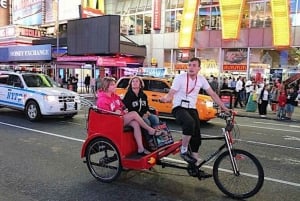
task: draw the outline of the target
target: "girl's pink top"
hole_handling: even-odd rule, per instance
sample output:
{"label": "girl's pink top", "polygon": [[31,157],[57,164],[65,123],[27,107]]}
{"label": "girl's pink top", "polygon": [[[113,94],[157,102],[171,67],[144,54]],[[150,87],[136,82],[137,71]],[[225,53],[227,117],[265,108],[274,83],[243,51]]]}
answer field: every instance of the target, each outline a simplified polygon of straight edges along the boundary
{"label": "girl's pink top", "polygon": [[123,113],[123,111],[124,105],[121,99],[118,95],[114,93],[109,96],[104,92],[103,91],[99,91],[98,94],[97,107],[104,110],[115,112],[118,110],[122,111],[122,115]]}

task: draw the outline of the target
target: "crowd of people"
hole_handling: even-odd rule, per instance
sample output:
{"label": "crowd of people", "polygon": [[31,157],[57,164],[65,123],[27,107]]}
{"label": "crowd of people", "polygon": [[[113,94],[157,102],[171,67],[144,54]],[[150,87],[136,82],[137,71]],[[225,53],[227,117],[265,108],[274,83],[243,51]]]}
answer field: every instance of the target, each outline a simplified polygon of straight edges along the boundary
{"label": "crowd of people", "polygon": [[278,119],[283,120],[290,120],[294,112],[294,107],[298,106],[298,102],[300,102],[300,83],[292,85],[286,85],[279,80],[280,79],[275,79],[272,84],[267,83],[265,79],[263,82],[255,82],[254,78],[247,79],[244,77],[240,76],[236,78],[225,78],[222,80],[222,84],[219,89],[217,80],[218,81],[216,77],[211,76],[208,80],[212,88],[218,93],[224,89],[229,89],[233,91],[234,97],[233,107],[236,108],[238,107],[243,108],[248,112],[254,112],[258,111],[259,117],[265,118],[268,112],[272,113],[277,115]]}

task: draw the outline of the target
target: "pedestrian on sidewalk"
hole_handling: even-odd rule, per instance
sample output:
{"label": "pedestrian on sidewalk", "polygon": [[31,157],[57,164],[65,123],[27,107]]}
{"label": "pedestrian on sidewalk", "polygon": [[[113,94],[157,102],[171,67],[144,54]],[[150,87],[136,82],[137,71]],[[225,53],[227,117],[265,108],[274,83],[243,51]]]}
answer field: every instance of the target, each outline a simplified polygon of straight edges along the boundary
{"label": "pedestrian on sidewalk", "polygon": [[297,96],[298,96],[297,91],[296,93],[293,87],[289,87],[291,88],[288,88],[287,95],[287,100],[285,109],[286,111],[286,119],[291,120],[293,112],[294,112],[294,107],[298,105]]}
{"label": "pedestrian on sidewalk", "polygon": [[245,111],[246,109],[246,112],[255,112],[257,108],[257,102],[256,89],[256,85],[252,85],[251,88],[252,86],[252,91],[251,91],[247,101],[246,107]]}
{"label": "pedestrian on sidewalk", "polygon": [[277,118],[281,120],[285,118],[285,109],[287,98],[286,93],[283,89],[280,93],[280,94],[278,98],[278,105]]}
{"label": "pedestrian on sidewalk", "polygon": [[89,93],[90,86],[91,76],[90,78],[89,74],[87,74],[84,81],[86,93],[90,94]]}
{"label": "pedestrian on sidewalk", "polygon": [[266,117],[267,113],[267,108],[269,101],[269,86],[270,85],[266,84],[261,88],[260,89],[259,91],[258,89],[258,109],[260,117]]}

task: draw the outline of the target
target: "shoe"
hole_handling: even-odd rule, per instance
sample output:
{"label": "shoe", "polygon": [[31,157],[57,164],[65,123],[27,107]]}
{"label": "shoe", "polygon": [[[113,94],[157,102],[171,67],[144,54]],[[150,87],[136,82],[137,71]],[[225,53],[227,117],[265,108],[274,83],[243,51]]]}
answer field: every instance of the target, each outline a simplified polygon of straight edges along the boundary
{"label": "shoe", "polygon": [[160,136],[167,133],[166,132],[165,130],[155,130],[154,134],[152,135],[156,136]]}
{"label": "shoe", "polygon": [[198,177],[200,179],[208,178],[212,177],[212,174],[207,173],[202,170],[199,170]]}
{"label": "shoe", "polygon": [[145,148],[143,152],[140,152],[136,153],[140,156],[145,156],[151,153],[152,152],[150,152],[147,150]]}
{"label": "shoe", "polygon": [[188,163],[189,163],[193,164],[197,162],[197,160],[191,156],[189,156],[191,155],[187,152],[183,153],[180,153],[181,158]]}

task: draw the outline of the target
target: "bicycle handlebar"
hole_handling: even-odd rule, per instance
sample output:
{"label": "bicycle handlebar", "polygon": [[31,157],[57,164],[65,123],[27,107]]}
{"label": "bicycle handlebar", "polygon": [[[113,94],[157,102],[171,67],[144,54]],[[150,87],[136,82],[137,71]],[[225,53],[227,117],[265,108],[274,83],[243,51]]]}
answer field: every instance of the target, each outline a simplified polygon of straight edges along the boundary
{"label": "bicycle handlebar", "polygon": [[222,111],[216,115],[218,116],[216,117],[226,120],[229,118],[232,118],[237,115],[237,112],[233,111],[229,112],[230,113]]}

